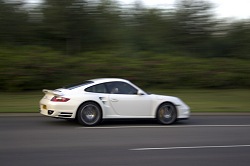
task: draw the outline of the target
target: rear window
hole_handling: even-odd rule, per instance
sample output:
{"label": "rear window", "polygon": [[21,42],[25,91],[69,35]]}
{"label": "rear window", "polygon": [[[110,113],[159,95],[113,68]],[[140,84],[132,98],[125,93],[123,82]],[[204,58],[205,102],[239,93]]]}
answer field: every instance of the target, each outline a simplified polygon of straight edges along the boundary
{"label": "rear window", "polygon": [[88,84],[92,84],[94,82],[92,81],[85,81],[85,82],[73,84],[64,86],[63,89],[67,89],[70,90],[78,88]]}
{"label": "rear window", "polygon": [[97,84],[99,85],[95,85],[85,89],[86,92],[101,93],[108,93],[108,92],[105,85],[103,84]]}

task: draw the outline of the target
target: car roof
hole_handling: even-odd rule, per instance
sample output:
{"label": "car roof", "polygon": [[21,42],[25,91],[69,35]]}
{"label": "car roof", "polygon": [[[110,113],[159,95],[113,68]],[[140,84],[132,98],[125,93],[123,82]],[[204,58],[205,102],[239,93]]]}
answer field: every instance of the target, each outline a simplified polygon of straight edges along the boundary
{"label": "car roof", "polygon": [[87,81],[91,81],[95,83],[99,83],[110,82],[116,81],[129,82],[129,81],[124,79],[118,78],[99,78],[95,79],[92,79]]}

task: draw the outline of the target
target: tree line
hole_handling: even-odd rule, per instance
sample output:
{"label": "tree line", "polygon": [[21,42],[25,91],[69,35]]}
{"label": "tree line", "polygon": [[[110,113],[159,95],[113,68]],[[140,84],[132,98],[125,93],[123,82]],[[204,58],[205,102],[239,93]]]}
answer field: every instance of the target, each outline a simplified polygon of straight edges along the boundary
{"label": "tree line", "polygon": [[178,0],[174,9],[162,8],[163,9],[147,8],[138,2],[129,7],[123,6],[112,0],[99,0],[95,1],[79,0],[69,0],[65,1],[55,0],[44,0],[40,3],[34,5],[15,1],[11,3],[4,0],[0,0],[0,44],[20,46],[27,45],[36,45],[48,47],[62,51],[68,55],[73,55],[80,52],[98,50],[108,50],[112,49],[116,50],[149,51],[165,53],[178,52],[191,56],[210,57],[230,57],[245,58],[249,59],[250,45],[250,20],[237,20],[233,21],[227,20],[220,20],[216,18],[212,11],[214,8],[213,4],[202,0]]}
{"label": "tree line", "polygon": [[214,5],[204,0],[178,0],[174,9],[164,8],[146,8],[139,1],[130,6],[123,6],[114,0],[98,0],[94,1],[88,0],[44,0],[36,4],[25,3],[21,1],[14,1],[0,0],[0,67],[1,77],[0,90],[31,90],[38,89],[44,86],[55,86],[68,82],[60,78],[66,73],[71,74],[69,82],[96,77],[126,77],[144,85],[146,81],[148,85],[161,84],[165,87],[178,87],[182,86],[195,87],[207,88],[212,87],[240,88],[249,87],[250,83],[249,76],[250,42],[250,20],[223,20],[216,17],[213,12]]}

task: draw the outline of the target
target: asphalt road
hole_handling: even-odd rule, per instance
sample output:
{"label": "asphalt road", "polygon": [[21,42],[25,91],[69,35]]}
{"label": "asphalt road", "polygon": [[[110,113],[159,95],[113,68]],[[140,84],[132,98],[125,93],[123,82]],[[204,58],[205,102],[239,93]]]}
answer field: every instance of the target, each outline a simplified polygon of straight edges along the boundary
{"label": "asphalt road", "polygon": [[170,126],[159,125],[154,121],[107,121],[98,127],[86,128],[72,122],[40,116],[21,117],[11,116],[0,116],[0,166],[47,166],[51,165],[56,166],[95,166],[99,165],[116,166],[121,166],[125,165],[132,166],[164,166],[168,165],[173,166],[241,166],[250,166],[250,116],[193,116],[188,120],[179,122]]}

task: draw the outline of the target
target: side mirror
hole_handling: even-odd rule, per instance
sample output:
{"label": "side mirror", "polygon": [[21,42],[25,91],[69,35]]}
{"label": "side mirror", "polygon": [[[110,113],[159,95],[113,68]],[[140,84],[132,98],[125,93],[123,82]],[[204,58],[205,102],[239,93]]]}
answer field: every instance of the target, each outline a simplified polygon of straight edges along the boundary
{"label": "side mirror", "polygon": [[137,95],[141,95],[139,96],[144,95],[146,94],[142,91],[140,90],[139,90],[138,89]]}

